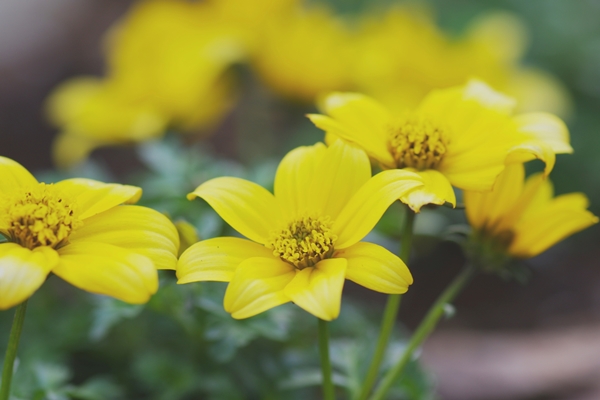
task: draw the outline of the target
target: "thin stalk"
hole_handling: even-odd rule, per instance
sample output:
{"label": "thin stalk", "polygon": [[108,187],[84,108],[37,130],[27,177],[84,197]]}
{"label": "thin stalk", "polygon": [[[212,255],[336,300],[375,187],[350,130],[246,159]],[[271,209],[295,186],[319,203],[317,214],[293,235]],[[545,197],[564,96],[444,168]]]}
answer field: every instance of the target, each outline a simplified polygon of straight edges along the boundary
{"label": "thin stalk", "polygon": [[382,400],[394,382],[400,375],[410,360],[416,348],[420,346],[433,330],[441,317],[447,304],[452,301],[474,274],[476,270],[473,266],[468,266],[461,272],[445,290],[431,307],[411,338],[402,356],[393,368],[388,371],[373,395],[369,400]]}
{"label": "thin stalk", "polygon": [[14,365],[20,337],[25,316],[27,301],[23,301],[16,309],[10,334],[8,343],[3,367],[2,380],[0,388],[0,400],[8,400],[10,395],[10,389]]}
{"label": "thin stalk", "polygon": [[[359,400],[366,400],[377,378],[380,368],[397,316],[401,300],[401,295],[397,294],[393,294],[388,296],[387,302],[382,320],[377,346],[366,377],[359,396]],[[416,214],[406,206],[405,218],[406,218],[401,238],[400,258],[408,265],[412,245],[414,221]]]}
{"label": "thin stalk", "polygon": [[323,396],[324,400],[335,400],[334,387],[332,381],[332,371],[329,353],[329,335],[328,322],[321,319],[318,320],[319,334],[319,348],[323,381]]}

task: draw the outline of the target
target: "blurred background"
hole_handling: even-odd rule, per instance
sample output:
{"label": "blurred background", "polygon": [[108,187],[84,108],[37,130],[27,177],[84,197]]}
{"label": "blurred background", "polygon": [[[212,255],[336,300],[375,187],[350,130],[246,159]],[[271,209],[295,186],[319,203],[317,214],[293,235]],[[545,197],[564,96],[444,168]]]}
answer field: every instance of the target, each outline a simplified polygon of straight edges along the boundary
{"label": "blurred background", "polygon": [[[234,77],[236,92],[218,117],[199,128],[182,123],[190,133],[182,138],[170,132],[161,144],[128,139],[93,144],[90,159],[59,171],[55,167],[52,148],[57,135],[70,132],[52,113],[49,96],[67,80],[80,76],[104,77],[110,70],[106,56],[110,39],[106,32],[128,13],[136,2],[123,0],[0,0],[0,152],[49,180],[82,175],[143,185],[147,204],[175,216],[184,216],[197,228],[201,237],[210,237],[223,228],[212,213],[200,204],[192,212],[188,205],[168,206],[167,201],[185,202],[181,195],[201,181],[223,173],[244,176],[269,186],[280,156],[295,146],[322,140],[322,133],[302,116],[316,109],[286,86],[268,80],[269,56],[259,55],[251,68],[233,54],[226,73]],[[400,398],[436,398],[453,400],[536,399],[592,400],[600,398],[600,226],[593,226],[526,262],[531,273],[526,283],[506,281],[492,275],[479,275],[455,302],[456,315],[443,323],[425,346],[421,357],[428,388]],[[180,330],[216,327],[201,347],[213,342],[226,328],[213,321],[196,326],[183,313],[196,289],[166,286],[164,294],[144,311],[81,295],[52,277],[32,300],[23,341],[23,360],[36,358],[44,363],[34,366],[40,398],[99,398],[156,399],[239,398],[281,398],[236,393],[207,395],[212,389],[194,383],[203,372],[180,361],[186,347],[159,336],[180,335]],[[565,119],[571,133],[573,155],[560,155],[551,176],[558,194],[580,191],[589,195],[592,213],[600,214],[600,4],[595,0],[489,0],[440,0],[406,2],[387,0],[329,0],[328,7],[356,28],[359,17],[400,6],[423,11],[450,42],[474,34],[473,22],[498,11],[518,17],[521,27],[504,31],[508,38],[520,32],[518,65],[548,74],[558,83],[542,98]],[[400,318],[409,330],[414,328],[435,298],[460,269],[465,260],[458,245],[438,238],[452,224],[465,223],[461,212],[443,209],[425,211],[417,220],[416,250],[410,267],[416,280],[403,301]],[[292,318],[284,310],[253,330],[228,333],[239,350],[258,338],[264,341],[255,346],[270,352],[270,340],[284,340],[274,332]],[[380,312],[386,298],[348,283],[344,296],[360,300],[360,308]],[[5,344],[12,311],[0,312],[0,346]],[[392,53],[407,38],[389,35],[386,44]],[[105,376],[124,353],[126,361],[113,376]],[[198,307],[210,315],[212,293]],[[381,230],[394,247],[394,233],[383,226]],[[387,218],[401,218],[400,211],[392,207]],[[172,383],[170,389],[156,384],[156,378]],[[267,52],[269,44],[258,39],[258,48]],[[149,333],[135,345],[141,328]],[[230,363],[232,355],[210,362]],[[406,51],[401,56],[419,58],[420,54]],[[127,378],[136,380],[134,389],[128,388]],[[434,34],[421,27],[421,37]],[[250,379],[240,371],[235,380]],[[443,64],[435,66],[441,71],[452,68]],[[215,378],[214,386],[227,381]],[[177,315],[179,325],[170,320]],[[160,346],[159,353],[148,350]]]}

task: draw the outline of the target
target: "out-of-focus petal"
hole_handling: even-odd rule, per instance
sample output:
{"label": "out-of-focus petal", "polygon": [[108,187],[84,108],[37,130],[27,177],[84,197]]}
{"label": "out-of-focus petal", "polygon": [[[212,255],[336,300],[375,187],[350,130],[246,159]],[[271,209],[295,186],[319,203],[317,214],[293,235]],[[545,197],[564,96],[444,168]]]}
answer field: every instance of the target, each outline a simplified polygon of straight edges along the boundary
{"label": "out-of-focus petal", "polygon": [[187,196],[190,200],[197,196],[203,199],[231,226],[246,237],[256,242],[263,244],[267,241],[271,231],[279,227],[282,217],[280,206],[273,195],[261,186],[243,179],[231,177],[220,177],[208,181],[199,186],[196,190]]}
{"label": "out-of-focus petal", "polygon": [[284,262],[277,258],[254,257],[245,260],[238,266],[225,294],[224,307],[234,318],[241,319],[250,317],[282,304],[289,302],[290,298],[284,293],[284,289],[294,278],[296,271],[293,266]]}
{"label": "out-of-focus petal", "polygon": [[515,238],[508,251],[516,257],[528,258],[539,254],[563,239],[598,222],[598,218],[585,209],[588,203],[587,198],[581,193],[572,193],[556,197],[546,208],[531,217],[522,219],[515,227]]}
{"label": "out-of-focus petal", "polygon": [[198,281],[221,281],[228,282],[232,280],[236,268],[245,260],[258,257],[265,258],[273,257],[273,251],[261,245],[245,239],[230,237],[222,237],[204,240],[189,247],[181,256],[177,264],[177,271],[178,283],[181,284]]}
{"label": "out-of-focus petal", "polygon": [[336,252],[335,258],[343,258],[347,260],[346,278],[369,289],[384,293],[393,294],[398,294],[405,293],[413,282],[412,276],[406,265],[400,258],[384,248],[375,244],[364,242],[360,242],[348,248]]}
{"label": "out-of-focus petal", "polygon": [[346,273],[347,263],[346,259],[336,258],[321,260],[315,267],[309,267],[299,271],[293,279],[287,286],[284,291],[287,296],[296,304],[308,312],[323,320],[330,321],[338,317],[340,311],[342,291]]}
{"label": "out-of-focus petal", "polygon": [[536,112],[518,115],[513,118],[517,127],[517,131],[532,138],[543,142],[550,146],[553,152],[558,154],[565,153],[572,153],[573,150],[570,144],[570,140],[568,128],[562,120],[554,115],[547,113]]}
{"label": "out-of-focus petal", "polygon": [[506,167],[502,174],[497,179],[491,192],[482,192],[464,191],[465,211],[470,224],[474,227],[480,228],[486,223],[493,226],[497,220],[505,216],[506,214],[516,202],[522,191],[525,172],[522,164],[514,164]]}

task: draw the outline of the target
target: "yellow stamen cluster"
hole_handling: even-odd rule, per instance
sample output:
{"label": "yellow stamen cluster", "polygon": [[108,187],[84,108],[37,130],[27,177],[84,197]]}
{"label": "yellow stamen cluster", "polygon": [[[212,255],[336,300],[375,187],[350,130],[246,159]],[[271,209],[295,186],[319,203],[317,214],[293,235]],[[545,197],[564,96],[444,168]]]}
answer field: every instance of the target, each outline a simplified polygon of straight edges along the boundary
{"label": "yellow stamen cluster", "polygon": [[279,231],[274,232],[266,246],[273,249],[273,254],[276,256],[300,269],[316,265],[320,261],[333,255],[335,242],[338,237],[332,232],[331,227],[333,223],[329,217],[315,217],[305,216],[293,221],[285,228]]}
{"label": "yellow stamen cluster", "polygon": [[430,121],[424,118],[408,118],[400,126],[393,129],[389,140],[389,148],[396,162],[396,168],[414,168],[418,170],[433,169],[438,166],[446,152],[449,141],[449,135],[446,129],[436,125]]}
{"label": "yellow stamen cluster", "polygon": [[65,244],[70,233],[82,224],[81,220],[77,217],[74,203],[62,196],[55,186],[40,183],[36,186],[30,187],[24,192],[3,201],[5,206],[2,224],[2,233],[6,235],[9,240],[19,244],[24,247],[31,249],[42,246],[57,248]]}

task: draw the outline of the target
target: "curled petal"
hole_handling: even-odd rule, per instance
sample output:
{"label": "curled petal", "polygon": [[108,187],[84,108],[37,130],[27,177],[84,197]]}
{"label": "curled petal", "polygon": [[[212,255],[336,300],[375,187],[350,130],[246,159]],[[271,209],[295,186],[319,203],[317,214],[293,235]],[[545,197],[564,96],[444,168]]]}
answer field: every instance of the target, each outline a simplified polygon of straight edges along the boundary
{"label": "curled petal", "polygon": [[260,257],[265,258],[271,257],[273,252],[265,247],[261,245],[245,239],[230,237],[222,237],[204,240],[189,247],[181,256],[177,265],[177,271],[178,283],[181,284],[198,281],[219,281],[228,282],[232,280],[236,268],[244,261],[250,258]]}
{"label": "curled petal", "polygon": [[330,321],[338,317],[340,311],[342,291],[344,282],[347,265],[347,260],[340,258],[333,258],[320,261],[315,267],[309,267],[299,271],[293,279],[287,286],[284,292],[294,303],[308,312],[323,320]]}
{"label": "curled petal", "polygon": [[419,212],[422,206],[429,204],[433,204],[442,205],[446,203],[450,203],[454,207],[456,203],[455,193],[449,181],[443,174],[435,170],[415,171],[417,170],[406,169],[414,172],[422,178],[424,185],[416,188],[399,197],[401,201],[409,206],[414,212]]}
{"label": "curled petal", "polygon": [[548,113],[537,112],[524,114],[519,115],[513,118],[517,126],[517,131],[534,139],[541,141],[549,145],[553,152],[558,154],[565,153],[572,153],[573,150],[570,144],[569,133],[568,129],[565,124],[560,118]]}

